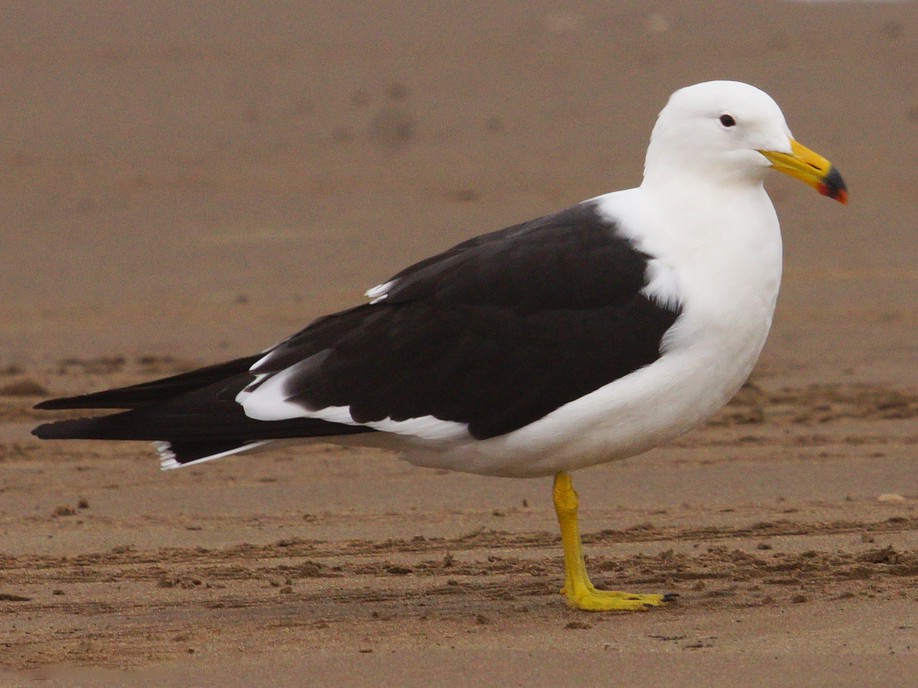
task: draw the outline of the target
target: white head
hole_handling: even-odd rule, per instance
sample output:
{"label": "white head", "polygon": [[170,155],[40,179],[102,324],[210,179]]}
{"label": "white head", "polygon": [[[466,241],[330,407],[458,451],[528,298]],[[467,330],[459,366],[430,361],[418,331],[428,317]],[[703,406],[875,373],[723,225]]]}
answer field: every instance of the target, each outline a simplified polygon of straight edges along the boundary
{"label": "white head", "polygon": [[671,180],[691,178],[723,186],[732,184],[760,186],[768,168],[773,167],[805,181],[823,193],[844,202],[846,198],[844,183],[828,161],[802,146],[794,140],[779,106],[768,94],[750,85],[732,81],[711,81],[683,88],[673,94],[659,116],[653,131],[645,162],[645,185],[664,185]]}

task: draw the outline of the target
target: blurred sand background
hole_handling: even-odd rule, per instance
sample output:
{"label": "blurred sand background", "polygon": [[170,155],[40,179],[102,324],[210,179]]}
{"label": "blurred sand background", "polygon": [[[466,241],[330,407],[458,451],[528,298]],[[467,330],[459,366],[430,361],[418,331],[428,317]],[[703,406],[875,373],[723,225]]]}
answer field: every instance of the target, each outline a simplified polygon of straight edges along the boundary
{"label": "blurred sand background", "polygon": [[[915,3],[673,2],[316,3],[8,2],[0,10],[0,668],[1,685],[362,685],[907,686],[918,677],[918,386],[915,307],[918,134],[918,14]],[[748,80],[777,98],[797,139],[833,160],[848,181],[852,203],[842,208],[787,177],[767,182],[785,231],[786,277],[772,336],[749,388],[713,423],[667,448],[578,475],[588,552],[600,583],[680,593],[678,604],[645,614],[597,616],[571,612],[557,595],[562,566],[547,481],[508,481],[414,469],[382,453],[313,448],[231,459],[164,475],[144,444],[40,444],[28,437],[38,399],[132,382],[263,349],[328,310],[344,308],[406,264],[467,238],[639,182],[644,149],[656,114],[676,87],[713,78]]]}

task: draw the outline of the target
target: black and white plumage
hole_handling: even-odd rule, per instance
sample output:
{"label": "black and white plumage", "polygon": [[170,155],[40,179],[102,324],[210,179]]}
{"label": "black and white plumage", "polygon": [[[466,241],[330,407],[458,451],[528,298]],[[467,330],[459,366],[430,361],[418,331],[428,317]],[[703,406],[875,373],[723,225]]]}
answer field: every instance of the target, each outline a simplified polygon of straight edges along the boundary
{"label": "black and white plumage", "polygon": [[266,352],[154,382],[39,404],[43,409],[124,408],[120,414],[47,423],[33,431],[39,438],[131,439],[156,441],[165,469],[263,447],[274,440],[309,439],[396,448],[412,463],[475,473],[521,477],[547,475],[637,454],[687,431],[710,416],[731,398],[752,370],[770,327],[781,275],[781,242],[777,218],[761,183],[766,170],[772,166],[809,182],[826,195],[845,200],[844,183],[828,162],[794,142],[776,103],[759,89],[733,82],[709,82],[677,91],[659,117],[647,155],[642,186],[601,196],[560,212],[470,240],[412,266],[367,293],[369,303],[319,319]]}

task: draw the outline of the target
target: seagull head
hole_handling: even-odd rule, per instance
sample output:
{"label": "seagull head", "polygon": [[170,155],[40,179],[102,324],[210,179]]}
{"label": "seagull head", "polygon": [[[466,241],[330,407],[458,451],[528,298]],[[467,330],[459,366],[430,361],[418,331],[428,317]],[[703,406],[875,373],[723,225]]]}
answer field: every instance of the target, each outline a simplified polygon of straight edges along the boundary
{"label": "seagull head", "polygon": [[670,180],[694,178],[726,187],[731,184],[761,185],[766,171],[773,168],[805,182],[823,194],[843,203],[847,203],[847,188],[841,176],[828,160],[796,141],[791,134],[780,108],[768,94],[750,85],[732,81],[711,81],[680,89],[673,94],[659,116],[653,131],[645,163],[645,185],[664,185]]}

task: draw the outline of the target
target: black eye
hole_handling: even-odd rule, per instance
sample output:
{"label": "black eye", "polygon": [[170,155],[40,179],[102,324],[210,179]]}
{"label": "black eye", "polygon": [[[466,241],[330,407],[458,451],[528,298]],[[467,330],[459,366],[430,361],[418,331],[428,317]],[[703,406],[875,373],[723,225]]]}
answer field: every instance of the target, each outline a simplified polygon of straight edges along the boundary
{"label": "black eye", "polygon": [[720,123],[725,127],[731,127],[736,125],[736,120],[732,116],[728,114],[723,114],[719,119]]}

